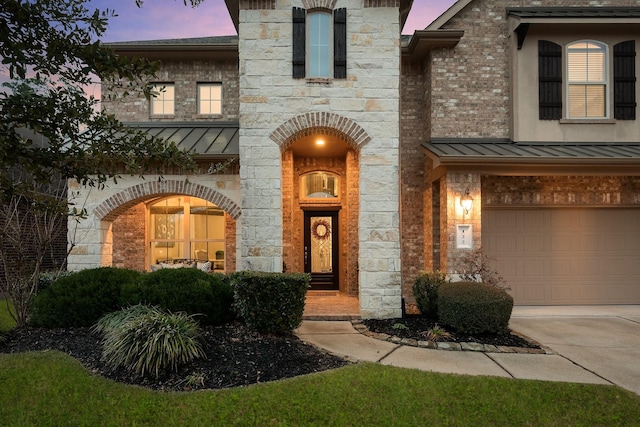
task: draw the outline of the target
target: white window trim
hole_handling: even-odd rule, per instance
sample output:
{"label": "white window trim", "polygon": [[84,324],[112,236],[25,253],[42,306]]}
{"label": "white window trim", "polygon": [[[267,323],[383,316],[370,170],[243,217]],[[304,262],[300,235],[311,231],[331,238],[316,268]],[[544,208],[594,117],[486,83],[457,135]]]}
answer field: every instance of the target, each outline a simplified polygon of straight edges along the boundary
{"label": "white window trim", "polygon": [[[611,92],[613,84],[610,75],[611,61],[612,63],[611,50],[608,44],[599,40],[587,39],[582,39],[567,43],[564,47],[564,55],[565,60],[564,69],[565,76],[564,81],[564,98],[565,112],[564,114],[565,120],[585,121],[592,120],[607,120],[611,118]],[[578,43],[592,43],[603,47],[605,51],[604,76],[603,82],[592,82],[570,81],[569,76],[569,51],[571,46]],[[605,115],[601,117],[577,116],[570,116],[569,88],[572,84],[599,85],[604,83],[605,89]]]}

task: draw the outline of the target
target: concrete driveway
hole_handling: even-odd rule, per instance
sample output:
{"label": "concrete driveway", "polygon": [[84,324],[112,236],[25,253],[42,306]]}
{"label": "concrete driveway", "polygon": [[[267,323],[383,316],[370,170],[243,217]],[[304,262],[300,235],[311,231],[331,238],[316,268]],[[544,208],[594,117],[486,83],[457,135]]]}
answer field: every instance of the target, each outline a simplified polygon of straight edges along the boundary
{"label": "concrete driveway", "polygon": [[521,306],[514,308],[510,324],[511,329],[522,333],[548,347],[569,361],[593,373],[608,382],[640,394],[640,305],[629,305],[625,306],[566,306],[544,307]]}

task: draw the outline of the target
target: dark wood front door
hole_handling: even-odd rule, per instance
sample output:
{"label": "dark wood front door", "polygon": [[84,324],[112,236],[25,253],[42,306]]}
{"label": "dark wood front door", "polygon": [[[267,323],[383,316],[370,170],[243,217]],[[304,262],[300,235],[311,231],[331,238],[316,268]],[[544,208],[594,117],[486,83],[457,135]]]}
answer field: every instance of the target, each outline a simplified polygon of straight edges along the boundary
{"label": "dark wood front door", "polygon": [[338,211],[306,211],[304,219],[304,255],[305,273],[311,273],[311,290],[336,290],[339,288],[338,277]]}

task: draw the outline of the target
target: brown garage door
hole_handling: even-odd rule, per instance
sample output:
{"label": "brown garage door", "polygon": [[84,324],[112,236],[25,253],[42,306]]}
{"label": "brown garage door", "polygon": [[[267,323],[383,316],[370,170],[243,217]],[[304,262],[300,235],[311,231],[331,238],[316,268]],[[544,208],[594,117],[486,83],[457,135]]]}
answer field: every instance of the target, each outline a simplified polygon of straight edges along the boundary
{"label": "brown garage door", "polygon": [[482,221],[482,243],[484,253],[497,259],[497,270],[507,280],[517,305],[606,304],[640,304],[640,209],[544,209],[494,210],[483,210]]}

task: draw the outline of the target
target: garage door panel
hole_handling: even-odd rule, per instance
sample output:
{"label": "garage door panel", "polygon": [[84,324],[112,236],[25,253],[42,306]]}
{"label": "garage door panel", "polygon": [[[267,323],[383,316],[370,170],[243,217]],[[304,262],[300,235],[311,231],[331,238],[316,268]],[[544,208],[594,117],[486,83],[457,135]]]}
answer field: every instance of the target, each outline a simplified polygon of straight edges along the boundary
{"label": "garage door panel", "polygon": [[506,279],[517,304],[640,304],[640,209],[550,209],[483,210],[482,241],[485,254],[496,259],[498,272]]}
{"label": "garage door panel", "polygon": [[545,240],[544,236],[536,235],[531,236],[525,236],[523,240],[524,246],[524,251],[529,252],[544,252],[548,250],[545,244]]}

